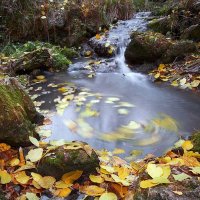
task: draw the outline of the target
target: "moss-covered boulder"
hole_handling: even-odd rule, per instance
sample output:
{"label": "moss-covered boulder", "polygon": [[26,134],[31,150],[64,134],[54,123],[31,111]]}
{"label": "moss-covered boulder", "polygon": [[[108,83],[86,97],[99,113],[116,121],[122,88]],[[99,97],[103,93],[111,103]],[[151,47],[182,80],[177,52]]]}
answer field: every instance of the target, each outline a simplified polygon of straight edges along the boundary
{"label": "moss-covered boulder", "polygon": [[184,31],[181,36],[182,39],[187,39],[192,40],[198,42],[200,41],[200,25],[198,24],[194,25],[193,25],[186,29]]}
{"label": "moss-covered boulder", "polygon": [[195,43],[191,41],[186,41],[182,40],[180,41],[176,41],[171,45],[170,46],[167,50],[163,55],[161,59],[163,61],[161,62],[168,63],[175,61],[173,60],[178,60],[182,59],[189,54],[193,53],[197,51],[197,47]]}
{"label": "moss-covered boulder", "polygon": [[163,17],[158,19],[154,19],[148,23],[148,27],[154,31],[157,32],[164,34],[166,34],[171,31],[171,21],[170,17],[166,16],[168,17]]}
{"label": "moss-covered boulder", "polygon": [[12,146],[26,146],[30,144],[29,137],[30,136],[38,137],[35,131],[35,127],[34,123],[36,123],[39,118],[39,116],[29,96],[18,83],[15,78],[6,78],[1,80],[0,81],[0,141],[10,144]]}
{"label": "moss-covered boulder", "polygon": [[128,46],[125,52],[125,57],[128,62],[134,64],[142,64],[146,62],[154,62],[163,56],[163,55],[169,47],[171,45],[170,41],[165,38],[163,34],[150,32],[142,33],[134,32],[131,37],[131,41]]}
{"label": "moss-covered boulder", "polygon": [[191,138],[193,144],[193,146],[194,144],[193,151],[198,152],[200,153],[200,131],[195,133],[194,133]]}
{"label": "moss-covered boulder", "polygon": [[77,147],[79,149],[76,149],[76,145],[75,144],[73,148],[69,148],[64,145],[59,147],[54,150],[53,150],[46,156],[41,159],[40,162],[38,166],[38,172],[43,175],[52,176],[59,180],[63,174],[64,174],[71,171],[77,170],[81,170],[85,173],[90,173],[94,172],[99,165],[99,160],[97,155],[94,150],[89,151],[90,153],[87,152],[84,148],[85,147],[81,148]]}

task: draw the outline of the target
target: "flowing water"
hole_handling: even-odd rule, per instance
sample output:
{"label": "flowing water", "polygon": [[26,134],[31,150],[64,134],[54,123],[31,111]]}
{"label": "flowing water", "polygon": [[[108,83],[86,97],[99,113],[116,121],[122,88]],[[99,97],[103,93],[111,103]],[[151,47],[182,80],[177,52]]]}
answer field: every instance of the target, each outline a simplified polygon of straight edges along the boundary
{"label": "flowing water", "polygon": [[[126,149],[126,156],[129,156],[132,150],[136,150],[143,156],[148,153],[152,153],[156,155],[160,155],[176,142],[181,136],[185,137],[190,135],[191,132],[200,128],[200,96],[192,92],[166,86],[162,84],[155,84],[148,80],[148,77],[139,73],[132,72],[125,63],[124,52],[129,40],[129,36],[132,30],[146,31],[146,19],[150,13],[138,13],[133,19],[119,22],[117,27],[111,29],[107,37],[107,41],[116,41],[118,48],[118,53],[113,60],[117,67],[115,71],[110,73],[96,73],[94,77],[88,76],[88,72],[80,69],[88,64],[89,59],[82,59],[72,64],[67,72],[53,73],[44,73],[47,78],[47,82],[37,84],[33,86],[34,90],[31,91],[32,95],[43,93],[37,99],[37,101],[44,101],[40,109],[51,111],[50,117],[52,124],[44,128],[49,129],[53,132],[48,140],[57,140],[61,139],[70,140],[78,140],[85,141],[98,150],[104,148],[111,150],[118,148]],[[64,95],[60,93],[56,87],[52,87],[52,83],[64,85],[70,90],[75,90],[75,98],[68,104],[64,104],[62,112],[56,113],[55,99],[60,103]],[[42,86],[42,91],[36,89]],[[95,58],[99,61],[104,58]]]}

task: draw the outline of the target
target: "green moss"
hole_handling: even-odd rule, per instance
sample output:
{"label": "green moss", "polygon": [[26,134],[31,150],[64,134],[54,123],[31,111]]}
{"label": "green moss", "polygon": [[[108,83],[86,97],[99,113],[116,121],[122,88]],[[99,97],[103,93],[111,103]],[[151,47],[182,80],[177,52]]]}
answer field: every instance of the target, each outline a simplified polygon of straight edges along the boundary
{"label": "green moss", "polygon": [[70,59],[71,59],[78,56],[78,54],[74,49],[65,47],[56,46],[49,43],[39,42],[40,41],[32,42],[30,41],[24,44],[10,44],[4,47],[4,48],[1,53],[2,53],[6,56],[8,56],[11,58],[17,59],[22,56],[26,53],[28,52],[32,52],[36,50],[44,49],[42,48],[47,48],[52,56],[53,64],[53,66],[52,67],[59,70],[64,69],[71,63]]}
{"label": "green moss", "polygon": [[193,151],[198,152],[200,153],[200,131],[197,132],[192,135],[192,142],[194,146],[193,149]]}

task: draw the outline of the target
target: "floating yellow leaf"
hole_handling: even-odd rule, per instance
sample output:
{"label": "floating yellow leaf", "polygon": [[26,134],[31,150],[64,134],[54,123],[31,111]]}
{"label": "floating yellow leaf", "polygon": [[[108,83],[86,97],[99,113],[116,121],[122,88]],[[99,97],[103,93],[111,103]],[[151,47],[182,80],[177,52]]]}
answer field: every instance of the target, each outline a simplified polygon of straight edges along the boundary
{"label": "floating yellow leaf", "polygon": [[153,183],[152,180],[148,179],[150,180],[141,181],[140,183],[140,187],[144,189],[146,188],[150,188],[155,186],[159,184],[157,183]]}
{"label": "floating yellow leaf", "polygon": [[161,167],[157,166],[154,164],[149,163],[147,166],[147,169],[146,170],[149,175],[153,178],[161,177],[163,173],[163,169]]}
{"label": "floating yellow leaf", "polygon": [[57,180],[53,177],[49,176],[44,176],[46,177],[42,177],[38,182],[38,183],[41,187],[46,189],[50,189],[56,181]]}
{"label": "floating yellow leaf", "polygon": [[92,182],[97,183],[103,183],[104,181],[104,179],[100,176],[90,175],[89,177]]}
{"label": "floating yellow leaf", "polygon": [[10,182],[11,180],[11,175],[5,170],[0,170],[0,178],[1,184],[6,184]]}
{"label": "floating yellow leaf", "polygon": [[191,141],[190,140],[186,140],[182,145],[182,148],[185,150],[191,150],[193,147],[193,145]]}
{"label": "floating yellow leaf", "polygon": [[62,176],[62,181],[63,181],[67,184],[71,184],[72,183],[76,180],[80,178],[83,172],[84,171],[75,170],[77,171],[74,171],[67,173]]}
{"label": "floating yellow leaf", "polygon": [[40,160],[42,158],[43,150],[42,148],[36,148],[38,149],[34,149],[29,151],[27,157],[26,155],[26,159],[31,161],[32,162],[36,162]]}
{"label": "floating yellow leaf", "polygon": [[118,148],[114,149],[112,153],[115,154],[124,154],[125,152],[125,150],[123,149]]}
{"label": "floating yellow leaf", "polygon": [[80,192],[87,194],[85,195],[94,196],[98,196],[102,195],[105,191],[105,189],[97,186],[95,185],[91,185],[89,186],[81,186],[80,188]]}
{"label": "floating yellow leaf", "polygon": [[105,192],[107,193],[103,193],[100,197],[99,200],[117,200],[118,199],[116,195],[116,194],[109,192]]}
{"label": "floating yellow leaf", "polygon": [[27,184],[30,179],[30,177],[26,175],[25,171],[21,171],[21,172],[16,173],[14,176],[18,183],[19,182],[21,184]]}

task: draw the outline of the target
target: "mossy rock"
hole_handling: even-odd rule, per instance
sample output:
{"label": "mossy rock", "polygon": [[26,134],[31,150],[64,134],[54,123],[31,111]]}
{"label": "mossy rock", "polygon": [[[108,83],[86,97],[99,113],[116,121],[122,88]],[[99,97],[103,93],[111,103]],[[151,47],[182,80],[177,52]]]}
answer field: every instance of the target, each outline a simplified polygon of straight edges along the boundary
{"label": "mossy rock", "polygon": [[68,172],[76,170],[81,170],[85,173],[91,173],[96,171],[96,169],[99,165],[99,160],[97,155],[93,149],[92,153],[90,157],[84,149],[67,149],[63,146],[60,147],[54,150],[47,156],[41,159],[38,168],[38,172],[43,175],[52,176],[56,178],[58,181],[62,176],[62,175]]}
{"label": "mossy rock", "polygon": [[159,33],[150,32],[142,33],[134,32],[131,37],[131,41],[128,46],[125,52],[125,57],[128,62],[132,64],[138,64],[149,63],[157,61],[164,54],[171,44],[171,42],[165,38],[165,36]]}
{"label": "mossy rock", "polygon": [[200,41],[200,25],[198,24],[194,25],[193,25],[186,29],[184,31],[181,36],[182,39],[187,39],[192,40],[198,42]]}
{"label": "mossy rock", "polygon": [[198,52],[197,51],[197,47],[195,43],[191,41],[186,41],[182,40],[180,41],[175,41],[167,50],[161,59],[163,63],[169,63],[174,61],[175,60],[183,59],[186,56],[192,53]]}
{"label": "mossy rock", "polygon": [[195,133],[194,133],[191,138],[193,144],[193,146],[194,144],[193,151],[198,152],[200,153],[200,131]]}
{"label": "mossy rock", "polygon": [[148,27],[154,31],[157,32],[164,34],[168,34],[166,33],[171,32],[171,21],[170,17],[162,17],[164,18],[154,19],[148,23]]}
{"label": "mossy rock", "polygon": [[29,136],[38,137],[35,131],[35,126],[34,124],[37,120],[39,116],[35,108],[33,103],[28,95],[18,83],[16,79],[12,78],[8,78],[0,80],[0,141],[10,144],[12,146],[25,146],[30,145]]}

